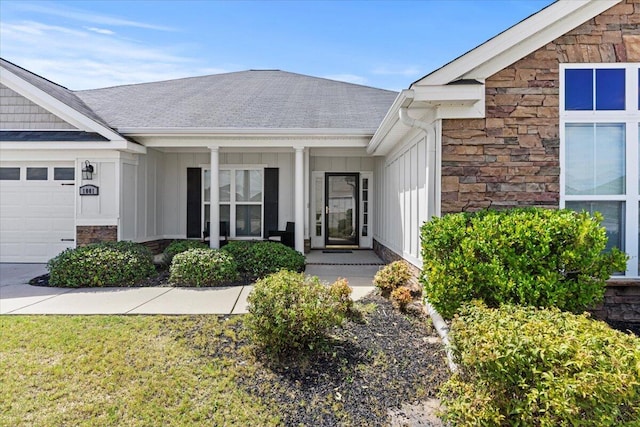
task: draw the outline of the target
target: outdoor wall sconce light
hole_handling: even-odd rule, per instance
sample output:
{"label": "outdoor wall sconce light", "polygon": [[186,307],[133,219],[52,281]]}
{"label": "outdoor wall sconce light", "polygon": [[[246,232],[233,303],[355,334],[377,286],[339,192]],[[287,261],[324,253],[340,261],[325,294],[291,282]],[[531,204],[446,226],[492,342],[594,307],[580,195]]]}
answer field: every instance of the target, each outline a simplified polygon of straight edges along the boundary
{"label": "outdoor wall sconce light", "polygon": [[94,167],[87,159],[84,164],[84,168],[82,170],[82,176],[84,180],[92,180],[93,175],[94,171]]}

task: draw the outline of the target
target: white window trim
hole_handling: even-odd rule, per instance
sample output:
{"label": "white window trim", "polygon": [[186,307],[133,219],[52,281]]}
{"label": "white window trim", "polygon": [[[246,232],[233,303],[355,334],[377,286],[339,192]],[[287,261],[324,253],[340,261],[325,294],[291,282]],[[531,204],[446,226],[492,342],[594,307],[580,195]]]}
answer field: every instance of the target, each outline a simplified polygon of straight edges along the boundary
{"label": "white window trim", "polygon": [[[564,208],[567,201],[620,201],[625,203],[625,252],[630,255],[625,276],[631,278],[636,278],[640,277],[638,266],[639,251],[638,246],[638,221],[640,198],[639,191],[640,159],[638,151],[638,128],[640,121],[640,112],[638,108],[638,71],[640,64],[636,63],[593,63],[573,64],[560,64],[560,82],[559,105],[560,121],[559,126],[560,148],[560,208]],[[567,123],[625,123],[626,171],[626,192],[622,195],[595,196],[587,195],[565,195],[565,188],[566,180],[564,164],[566,159],[565,146],[565,128]],[[625,110],[614,111],[578,110],[565,111],[565,98],[564,93],[566,69],[625,69]]]}
{"label": "white window trim", "polygon": [[[250,240],[263,239],[264,217],[264,170],[268,165],[220,165],[219,171],[229,171],[230,175],[230,200],[224,202],[220,201],[218,205],[226,205],[230,206],[229,213],[229,237],[238,240]],[[261,172],[262,176],[261,200],[258,202],[253,201],[239,202],[236,199],[235,184],[235,171],[247,171],[249,170],[256,170]],[[236,218],[236,205],[257,205],[261,206],[261,224],[259,236],[236,236],[235,218]],[[205,206],[209,205],[211,210],[211,202],[205,200],[205,180],[206,172],[210,172],[210,165],[201,165],[202,173],[202,181],[201,198],[202,202],[201,211],[201,229],[204,230],[206,222],[205,213]]]}

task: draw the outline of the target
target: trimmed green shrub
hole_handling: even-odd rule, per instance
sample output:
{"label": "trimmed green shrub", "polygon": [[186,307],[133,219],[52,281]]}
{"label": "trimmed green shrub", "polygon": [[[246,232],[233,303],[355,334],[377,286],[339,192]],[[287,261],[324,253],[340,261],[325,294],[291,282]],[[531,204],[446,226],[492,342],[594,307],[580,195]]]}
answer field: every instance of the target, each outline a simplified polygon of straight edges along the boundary
{"label": "trimmed green shrub", "polygon": [[251,280],[264,277],[270,274],[283,270],[302,272],[305,268],[305,257],[301,253],[278,242],[260,241],[253,242],[243,241],[231,241],[221,249],[232,255],[238,265],[238,270],[240,274],[244,275],[246,279]]}
{"label": "trimmed green shrub", "polygon": [[498,309],[490,309],[480,303],[464,308],[460,317],[454,318],[451,335],[454,359],[460,370],[443,386],[442,395],[446,402],[445,418],[454,425],[483,426],[638,426],[640,422],[640,338],[613,330],[605,323],[590,319],[587,315],[576,315],[558,310],[506,305]]}
{"label": "trimmed green shrub", "polygon": [[169,270],[170,272],[169,281],[177,285],[192,286],[218,286],[226,284],[235,280],[238,278],[236,263],[230,255],[224,252],[218,250],[206,248],[202,249],[195,248],[184,251],[175,255],[172,262]]}
{"label": "trimmed green shrub", "polygon": [[625,269],[626,255],[617,249],[604,253],[607,240],[604,228],[600,226],[603,216],[564,210],[530,209],[515,209],[506,211],[484,211],[473,214],[465,213],[447,215],[441,218],[434,218],[421,228],[423,272],[421,279],[427,300],[445,317],[451,317],[462,304],[473,299],[482,299],[489,306],[496,307],[503,303],[548,307],[554,306],[564,310],[578,312],[603,298],[606,281],[613,272]]}
{"label": "trimmed green shrub", "polygon": [[341,325],[347,313],[343,290],[338,291],[338,286],[332,292],[330,287],[323,285],[317,277],[307,277],[302,273],[283,270],[257,281],[253,290],[248,297],[249,306],[245,324],[254,342],[263,348],[269,355],[277,356],[289,351],[295,352],[316,349],[325,342],[326,334],[331,328]]}
{"label": "trimmed green shrub", "polygon": [[167,246],[163,252],[164,256],[164,264],[170,265],[173,259],[176,254],[181,253],[189,249],[195,249],[193,248],[203,249],[210,248],[207,244],[197,240],[175,240]]}
{"label": "trimmed green shrub", "polygon": [[407,263],[399,259],[399,261],[395,261],[385,266],[375,274],[373,282],[375,286],[379,288],[383,296],[389,296],[393,290],[405,284],[410,277],[410,272]]}
{"label": "trimmed green shrub", "polygon": [[49,285],[59,287],[95,287],[118,286],[129,286],[152,275],[155,271],[151,252],[143,245],[131,242],[120,241],[122,242],[106,242],[65,250],[57,256],[49,261],[47,267],[49,271]]}

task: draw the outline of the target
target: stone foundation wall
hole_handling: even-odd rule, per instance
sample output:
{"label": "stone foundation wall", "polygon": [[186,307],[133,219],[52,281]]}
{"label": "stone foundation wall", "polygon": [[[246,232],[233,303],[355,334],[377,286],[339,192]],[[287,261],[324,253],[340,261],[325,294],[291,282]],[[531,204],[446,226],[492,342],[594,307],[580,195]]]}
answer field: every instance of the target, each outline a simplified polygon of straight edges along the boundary
{"label": "stone foundation wall", "polygon": [[157,240],[140,243],[150,249],[153,254],[156,255],[162,253],[170,243],[174,241],[173,239],[161,239]]}
{"label": "stone foundation wall", "polygon": [[605,294],[604,301],[591,311],[594,317],[603,320],[636,323],[640,323],[640,280],[609,280]]}
{"label": "stone foundation wall", "polygon": [[97,243],[109,241],[117,241],[117,226],[76,226],[76,244],[78,247],[87,245],[93,243]]}
{"label": "stone foundation wall", "polygon": [[442,120],[442,214],[479,210],[485,208],[503,208],[531,205],[557,207],[559,202],[559,63],[607,63],[640,61],[640,0],[626,0],[490,77],[486,81],[486,115],[484,119]]}

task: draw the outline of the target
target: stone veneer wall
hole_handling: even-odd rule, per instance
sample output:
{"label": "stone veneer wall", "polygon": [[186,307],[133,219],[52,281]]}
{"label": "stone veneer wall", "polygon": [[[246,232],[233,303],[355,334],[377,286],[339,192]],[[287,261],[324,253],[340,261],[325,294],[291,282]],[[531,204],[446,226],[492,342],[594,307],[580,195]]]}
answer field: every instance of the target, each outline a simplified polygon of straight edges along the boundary
{"label": "stone veneer wall", "polygon": [[559,63],[604,63],[640,61],[640,0],[626,0],[490,77],[486,81],[486,119],[442,120],[442,214],[486,208],[502,208],[533,205],[557,207],[559,202]]}
{"label": "stone veneer wall", "polygon": [[616,280],[609,280],[605,294],[604,301],[591,311],[595,318],[606,320],[623,322],[640,323],[640,281]]}
{"label": "stone veneer wall", "polygon": [[117,226],[76,226],[76,243],[78,247],[87,245],[92,243],[96,243],[108,241],[117,241]]}

